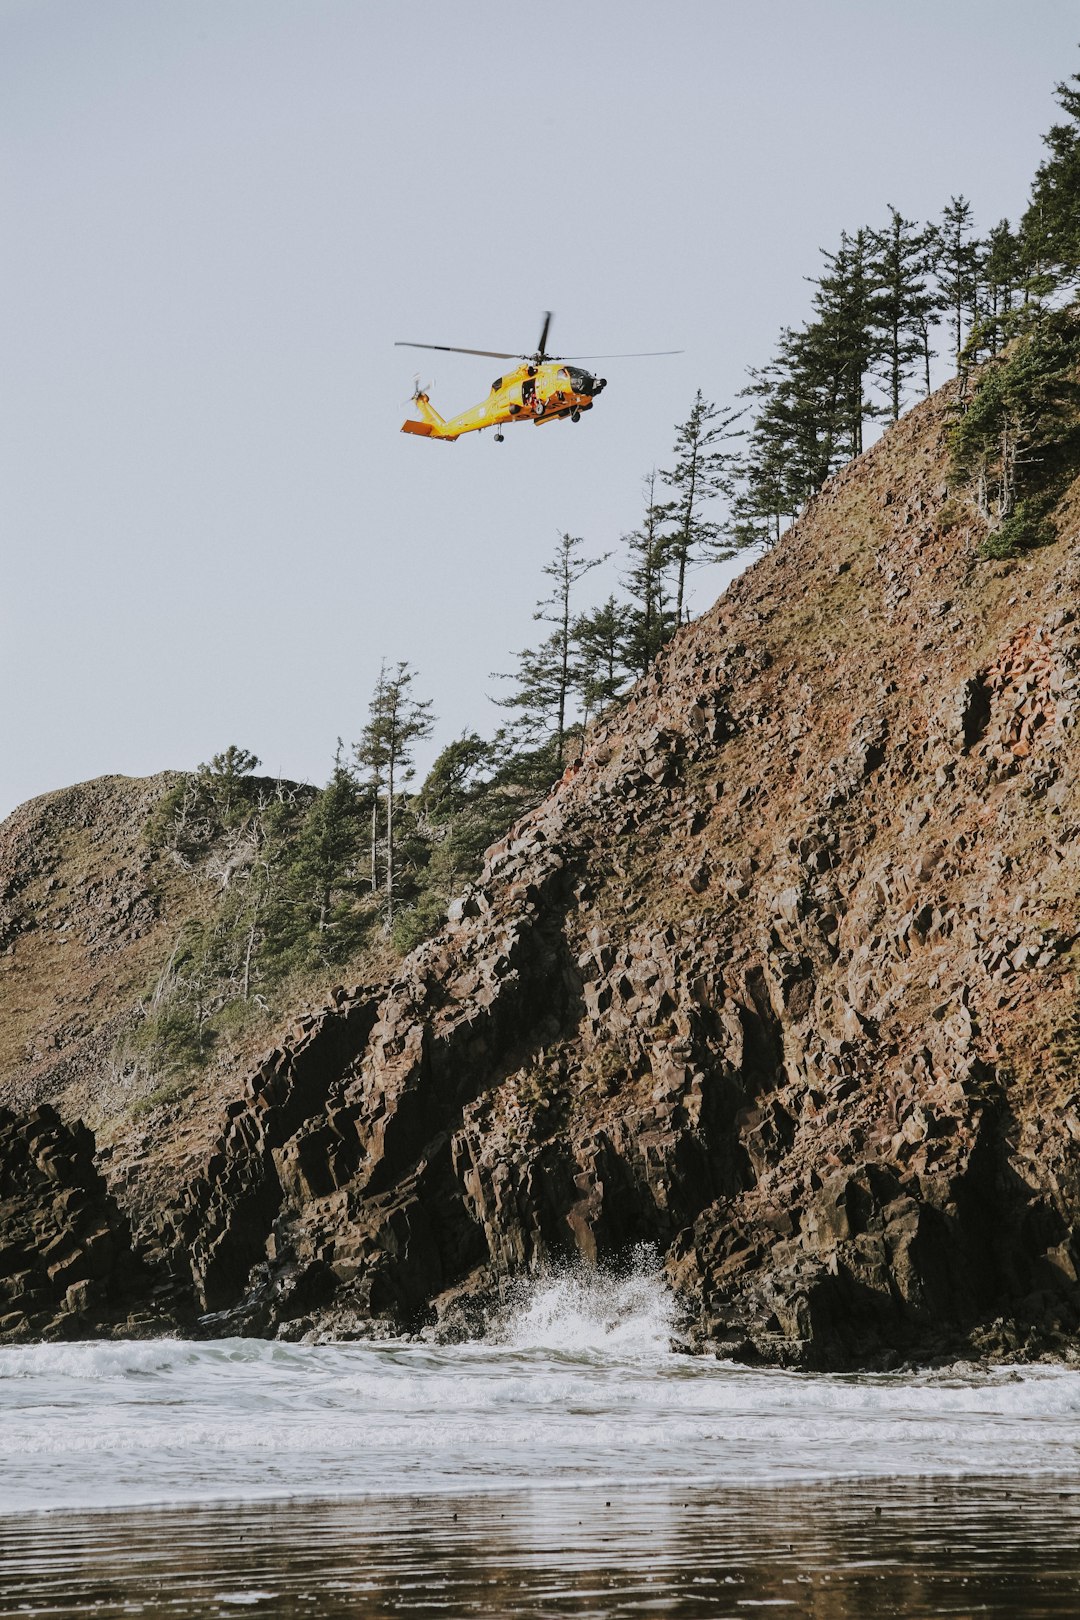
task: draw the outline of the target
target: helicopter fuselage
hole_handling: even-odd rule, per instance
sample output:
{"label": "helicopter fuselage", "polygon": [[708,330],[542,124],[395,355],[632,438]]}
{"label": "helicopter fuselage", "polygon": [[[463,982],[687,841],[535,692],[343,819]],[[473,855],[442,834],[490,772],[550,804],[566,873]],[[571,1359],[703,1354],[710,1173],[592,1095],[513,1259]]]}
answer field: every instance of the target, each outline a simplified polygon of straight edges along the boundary
{"label": "helicopter fuselage", "polygon": [[568,418],[579,421],[581,413],[592,408],[595,398],[606,385],[606,380],[562,361],[546,360],[541,362],[525,361],[494,380],[487,399],[449,419],[444,419],[434,410],[426,393],[419,390],[413,400],[422,420],[407,420],[401,431],[426,437],[453,441],[465,433],[522,422],[539,423]]}

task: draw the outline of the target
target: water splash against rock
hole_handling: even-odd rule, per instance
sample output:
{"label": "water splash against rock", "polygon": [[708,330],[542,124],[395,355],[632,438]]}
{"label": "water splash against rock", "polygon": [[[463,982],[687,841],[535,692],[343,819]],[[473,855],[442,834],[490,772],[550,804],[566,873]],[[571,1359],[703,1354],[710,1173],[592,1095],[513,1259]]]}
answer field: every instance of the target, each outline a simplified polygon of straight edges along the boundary
{"label": "water splash against rock", "polygon": [[601,1269],[580,1264],[567,1267],[538,1280],[520,1284],[513,1290],[510,1302],[488,1329],[487,1340],[513,1350],[545,1350],[577,1357],[594,1353],[629,1358],[657,1357],[669,1352],[675,1332],[675,1304],[670,1292],[664,1283],[655,1251],[642,1245],[625,1268]]}

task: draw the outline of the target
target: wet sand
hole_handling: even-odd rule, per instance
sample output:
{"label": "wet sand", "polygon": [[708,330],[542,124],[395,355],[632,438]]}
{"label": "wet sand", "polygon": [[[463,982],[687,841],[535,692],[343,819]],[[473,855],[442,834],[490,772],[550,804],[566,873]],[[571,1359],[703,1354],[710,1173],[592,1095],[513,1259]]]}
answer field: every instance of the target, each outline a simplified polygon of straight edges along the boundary
{"label": "wet sand", "polygon": [[389,1616],[457,1615],[746,1617],[763,1608],[794,1620],[875,1620],[882,1617],[983,1616],[1028,1620],[1080,1615],[1080,1478],[850,1481],[740,1491],[647,1486],[596,1491],[579,1487],[480,1494],[133,1509],[92,1513],[47,1512],[0,1517],[0,1614],[41,1616],[227,1616],[245,1610],[262,1615]]}

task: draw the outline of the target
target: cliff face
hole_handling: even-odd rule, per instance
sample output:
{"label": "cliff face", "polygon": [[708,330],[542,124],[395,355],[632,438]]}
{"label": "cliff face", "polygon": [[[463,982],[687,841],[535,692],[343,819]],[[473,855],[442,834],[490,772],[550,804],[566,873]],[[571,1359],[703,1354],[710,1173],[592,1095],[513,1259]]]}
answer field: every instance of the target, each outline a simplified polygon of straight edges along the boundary
{"label": "cliff face", "polygon": [[690,1336],[739,1356],[821,1367],[886,1362],[908,1354],[1067,1352],[1080,1322],[1080,790],[1077,786],[1080,708],[1080,490],[1075,486],[1055,512],[1058,542],[1013,563],[976,562],[974,530],[946,527],[946,404],[932,398],[832,481],[794,529],[676,641],[543,805],[494,850],[442,935],[415,951],[388,992],[341,991],[260,1063],[220,1121],[212,1150],[178,1193],[155,1192],[156,1136],[118,1142],[107,1169],[112,1198],[150,1264],[190,1289],[188,1307],[225,1331],[299,1333],[424,1326],[466,1332],[509,1280],[571,1254],[604,1263],[643,1241],[656,1246],[685,1305]]}

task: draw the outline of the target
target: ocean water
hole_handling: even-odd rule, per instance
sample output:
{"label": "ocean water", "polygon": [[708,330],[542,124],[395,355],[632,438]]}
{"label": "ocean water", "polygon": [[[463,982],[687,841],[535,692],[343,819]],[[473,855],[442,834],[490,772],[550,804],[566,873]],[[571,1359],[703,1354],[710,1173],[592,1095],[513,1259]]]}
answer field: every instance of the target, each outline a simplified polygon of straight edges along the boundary
{"label": "ocean water", "polygon": [[1080,1374],[1049,1366],[832,1377],[741,1368],[673,1351],[670,1301],[648,1273],[609,1279],[570,1274],[527,1291],[483,1342],[449,1347],[414,1343],[290,1345],[252,1340],[51,1345],[0,1350],[0,1614],[220,1615],[244,1606],[265,1614],[743,1615],[762,1605],[793,1616],[1080,1615]]}

